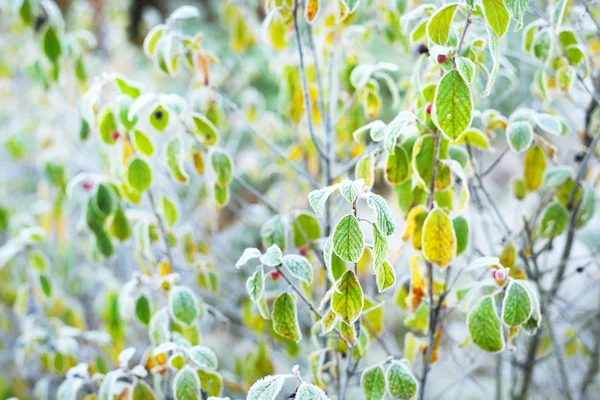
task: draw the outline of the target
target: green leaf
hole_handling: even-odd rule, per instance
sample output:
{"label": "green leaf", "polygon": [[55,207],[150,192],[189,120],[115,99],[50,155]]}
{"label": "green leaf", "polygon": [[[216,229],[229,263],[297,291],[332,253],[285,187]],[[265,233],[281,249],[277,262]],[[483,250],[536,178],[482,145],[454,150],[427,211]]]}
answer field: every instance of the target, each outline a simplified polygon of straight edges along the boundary
{"label": "green leaf", "polygon": [[101,138],[104,143],[110,144],[114,144],[117,140],[113,137],[113,133],[118,132],[114,115],[110,107],[106,107],[103,112],[100,118],[99,123],[99,131]]}
{"label": "green leaf", "polygon": [[132,400],[158,400],[158,396],[150,386],[146,382],[142,380],[138,380],[134,388],[132,395]]}
{"label": "green leaf", "polygon": [[382,400],[386,393],[386,382],[383,369],[379,364],[366,369],[362,374],[360,380],[365,400]]}
{"label": "green leaf", "polygon": [[46,56],[52,63],[56,64],[62,52],[62,46],[57,32],[55,26],[50,26],[46,31],[43,38],[43,49]]}
{"label": "green leaf", "polygon": [[230,183],[233,177],[233,168],[231,160],[229,156],[223,151],[215,149],[211,153],[211,164],[216,177],[217,182],[219,185],[224,186]]}
{"label": "green leaf", "polygon": [[515,280],[511,280],[505,294],[502,306],[502,320],[507,326],[514,327],[523,323],[530,317],[532,310],[531,301],[528,293],[524,286],[519,282]]}
{"label": "green leaf", "polygon": [[173,391],[176,400],[197,400],[201,398],[200,389],[201,389],[200,380],[195,370],[188,365],[185,366],[185,367],[178,371],[173,380]]}
{"label": "green leaf", "polygon": [[352,215],[347,215],[340,220],[335,229],[333,239],[333,250],[343,260],[351,262],[357,262],[360,258],[364,250],[364,239],[362,231],[360,230],[359,223],[356,217]]}
{"label": "green leaf", "polygon": [[545,208],[542,214],[542,218],[540,224],[540,237],[548,238],[560,235],[567,228],[569,221],[569,215],[565,207],[559,201],[553,201]]}
{"label": "green leaf", "polygon": [[282,265],[289,270],[292,275],[308,284],[312,284],[313,275],[313,271],[312,266],[309,261],[304,257],[299,255],[291,254],[283,257],[282,261]]}
{"label": "green leaf", "polygon": [[395,398],[408,400],[416,396],[418,389],[418,383],[411,371],[409,362],[405,358],[401,361],[395,360],[391,362],[386,375],[387,377],[388,391],[391,397]]}
{"label": "green leaf", "polygon": [[517,121],[509,123],[506,129],[507,140],[511,150],[517,153],[520,153],[527,150],[533,142],[533,129],[530,123],[526,121]]}
{"label": "green leaf", "polygon": [[496,312],[496,306],[493,296],[485,296],[471,309],[467,316],[467,326],[473,343],[486,352],[501,352],[504,348],[504,336],[500,320]]}
{"label": "green leaf", "polygon": [[405,150],[401,146],[396,146],[393,153],[388,154],[386,164],[385,175],[389,183],[395,185],[399,184],[406,180],[410,175],[410,159]]}
{"label": "green leaf", "polygon": [[150,115],[150,123],[154,128],[160,132],[164,132],[169,122],[169,113],[161,104],[154,109]]}
{"label": "green leaf", "polygon": [[312,215],[305,212],[298,214],[293,223],[292,228],[293,239],[295,247],[299,248],[305,245],[310,241],[315,241],[321,237],[321,230],[318,220]]}
{"label": "green leaf", "polygon": [[486,26],[489,40],[489,47],[493,62],[491,71],[489,75],[488,81],[483,95],[484,97],[489,96],[493,88],[500,66],[500,41],[498,35],[490,28],[492,27]]}
{"label": "green leaf", "polygon": [[167,157],[167,163],[171,172],[172,177],[179,182],[183,183],[187,183],[189,179],[189,176],[183,167],[183,163],[185,154],[184,145],[181,137],[176,137],[169,142],[166,153]]}
{"label": "green leaf", "polygon": [[146,156],[150,156],[154,154],[154,145],[148,136],[138,130],[134,130],[134,144],[137,150]]}
{"label": "green leaf", "polygon": [[364,186],[371,188],[374,183],[374,159],[373,155],[366,155],[361,158],[357,163],[355,169],[355,179],[364,179]]}
{"label": "green leaf", "polygon": [[139,97],[141,93],[141,89],[135,84],[130,81],[124,77],[120,76],[115,77],[115,82],[118,87],[120,92],[125,95],[130,97],[131,99],[135,99]]}
{"label": "green leaf", "polygon": [[345,178],[339,185],[340,194],[349,202],[351,203],[355,200],[358,195],[362,190],[364,185],[364,180],[360,179],[352,181]]}
{"label": "green leaf", "polygon": [[215,371],[218,367],[218,360],[214,352],[209,348],[205,346],[195,346],[187,349],[187,353],[191,361],[199,368],[205,371]]}
{"label": "green leaf", "polygon": [[282,293],[275,301],[273,305],[272,320],[272,326],[274,331],[279,335],[295,342],[299,342],[302,338],[302,334],[299,327],[297,316],[296,302],[293,296],[287,293]]}
{"label": "green leaf", "polygon": [[485,18],[489,26],[496,34],[501,39],[507,31],[510,21],[510,16],[505,5],[504,0],[482,0],[482,7]]}
{"label": "green leaf", "polygon": [[143,324],[147,326],[150,322],[152,315],[151,304],[150,300],[147,295],[142,294],[136,299],[135,308],[135,313],[138,320]]}
{"label": "green leaf", "polygon": [[252,301],[258,303],[262,297],[264,292],[264,285],[265,281],[264,272],[262,265],[259,265],[254,273],[247,279],[246,284],[246,289]]}
{"label": "green leaf", "polygon": [[445,137],[451,140],[457,140],[465,130],[470,126],[472,117],[473,102],[470,90],[468,86],[458,71],[452,70],[443,76],[436,89],[434,100],[434,109],[432,114],[434,121]]}
{"label": "green leaf", "polygon": [[452,221],[444,211],[439,208],[434,208],[428,215],[424,222],[422,233],[423,256],[429,261],[434,263],[443,268],[449,264],[456,256],[457,242],[454,231]]}
{"label": "green leaf", "polygon": [[150,321],[148,331],[150,339],[153,343],[157,345],[169,341],[170,337],[169,320],[169,314],[167,308],[163,308],[158,311],[154,313]]}
{"label": "green leaf", "polygon": [[193,132],[201,138],[202,143],[206,146],[214,146],[217,142],[219,136],[219,132],[217,128],[207,117],[203,115],[195,112],[192,116],[193,128]]}
{"label": "green leaf", "polygon": [[529,1],[530,0],[504,0],[505,5],[512,18],[516,20],[520,26],[523,22],[523,17],[525,14]]}
{"label": "green leaf", "polygon": [[19,14],[22,20],[26,25],[30,25],[33,21],[33,10],[31,0],[22,0],[22,1],[19,8]]}
{"label": "green leaf", "polygon": [[344,322],[350,324],[357,320],[361,314],[364,302],[363,292],[357,277],[352,270],[347,270],[336,284],[336,288],[332,298],[332,310],[341,317]]}
{"label": "green leaf", "polygon": [[457,57],[455,61],[457,69],[460,74],[466,83],[467,81],[468,85],[473,83],[475,78],[476,68],[475,64],[469,58],[463,57]]}
{"label": "green leaf", "polygon": [[596,199],[595,190],[593,186],[588,182],[583,182],[583,197],[578,211],[576,217],[577,217],[576,224],[579,229],[584,226],[591,220],[594,215],[596,207]]}
{"label": "green leaf", "polygon": [[43,273],[39,275],[40,288],[41,286],[42,291],[46,297],[50,298],[52,295],[52,284],[48,277],[44,274]]}
{"label": "green leaf", "polygon": [[317,217],[322,217],[325,209],[325,204],[330,196],[337,188],[337,186],[329,186],[322,189],[315,190],[311,191],[308,195],[308,200]]}
{"label": "green leaf", "polygon": [[367,195],[367,205],[372,209],[376,211],[376,221],[377,227],[381,233],[388,237],[394,233],[396,227],[386,200],[382,197],[369,191]]}
{"label": "green leaf", "polygon": [[260,235],[262,239],[263,246],[267,248],[274,244],[276,244],[280,248],[282,252],[285,251],[287,242],[288,232],[288,226],[284,218],[278,215],[276,215],[271,218],[265,222],[261,228]]}
{"label": "green leaf", "polygon": [[186,326],[190,326],[193,325],[200,315],[200,309],[195,294],[190,289],[180,286],[172,288],[169,294],[169,308],[172,318],[178,322]]}
{"label": "green leaf", "polygon": [[385,262],[389,248],[388,241],[386,237],[382,235],[378,228],[377,228],[376,224],[372,224],[373,230],[373,236],[374,240],[373,245],[373,252],[375,257],[373,261],[373,267],[376,272],[378,271],[381,265]]}
{"label": "green leaf", "polygon": [[284,383],[284,377],[279,375],[269,375],[255,382],[250,389],[246,400],[275,400],[282,388]]}
{"label": "green leaf", "polygon": [[318,387],[314,385],[303,382],[299,387],[296,393],[295,400],[328,400],[327,395],[323,391],[323,390]]}
{"label": "green leaf", "polygon": [[469,226],[467,220],[462,216],[457,216],[452,221],[456,239],[456,257],[463,253],[466,249],[468,245],[469,241]]}
{"label": "green leaf", "polygon": [[396,277],[395,270],[389,262],[385,261],[376,272],[376,277],[377,285],[379,293],[383,292],[389,288],[393,287],[396,281]]}
{"label": "green leaf", "polygon": [[430,40],[434,43],[443,46],[448,42],[451,25],[458,6],[459,5],[456,3],[446,5],[438,10],[429,20],[426,27],[427,34]]}
{"label": "green leaf", "polygon": [[148,57],[153,58],[154,53],[157,45],[163,34],[165,30],[165,25],[160,24],[156,26],[150,30],[145,39],[143,45],[144,51]]}
{"label": "green leaf", "polygon": [[272,267],[279,266],[282,262],[282,252],[277,244],[272,244],[265,252],[265,254],[261,256],[260,260],[262,264]]}
{"label": "green leaf", "polygon": [[178,218],[178,210],[174,203],[171,199],[166,196],[162,196],[162,207],[163,215],[169,227],[172,227],[176,222]]}
{"label": "green leaf", "polygon": [[222,207],[226,205],[228,203],[230,195],[229,192],[229,187],[227,186],[222,186],[217,183],[216,182],[213,186],[213,197],[215,201],[215,203],[218,207]]}
{"label": "green leaf", "polygon": [[147,190],[151,185],[153,180],[152,175],[152,171],[150,167],[146,161],[140,158],[135,158],[128,164],[127,175],[127,179],[130,186],[139,192],[143,192]]}
{"label": "green leaf", "polygon": [[556,136],[560,136],[562,132],[562,125],[560,120],[555,116],[543,113],[537,113],[533,115],[533,120],[538,127],[542,130],[548,133]]}

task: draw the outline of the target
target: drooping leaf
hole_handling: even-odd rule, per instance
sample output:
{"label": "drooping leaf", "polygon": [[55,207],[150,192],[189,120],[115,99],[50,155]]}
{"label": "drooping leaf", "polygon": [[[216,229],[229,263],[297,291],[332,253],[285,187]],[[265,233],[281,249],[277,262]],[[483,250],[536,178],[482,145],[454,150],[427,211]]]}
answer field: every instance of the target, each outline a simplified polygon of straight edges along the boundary
{"label": "drooping leaf", "polygon": [[385,262],[389,248],[387,238],[381,234],[376,224],[373,224],[373,236],[374,240],[373,247],[374,258],[373,263],[373,268],[376,272],[384,262]]}
{"label": "drooping leaf", "polygon": [[386,260],[376,272],[376,278],[378,290],[381,293],[390,288],[395,284],[396,280],[396,275],[393,266],[388,262]]}
{"label": "drooping leaf", "polygon": [[495,302],[493,296],[485,296],[471,309],[467,316],[467,326],[473,343],[486,352],[498,352],[504,350],[504,336],[500,320],[496,312]]}
{"label": "drooping leaf", "polygon": [[453,260],[456,255],[457,247],[457,242],[453,227],[452,221],[444,211],[438,208],[434,208],[429,214],[425,220],[423,227],[422,239],[423,247],[423,255],[427,260],[436,264],[442,268],[446,266]]}
{"label": "drooping leaf", "polygon": [[544,151],[542,147],[538,145],[531,146],[524,157],[524,179],[528,191],[534,191],[541,186],[543,176],[546,166],[546,160]]}
{"label": "drooping leaf", "polygon": [[389,236],[393,234],[396,228],[394,220],[391,215],[389,207],[385,199],[379,195],[369,192],[366,197],[367,199],[367,205],[371,208],[376,211],[376,223],[378,228],[380,232],[386,236]]}
{"label": "drooping leaf", "polygon": [[469,226],[467,220],[461,216],[456,216],[452,221],[456,239],[456,257],[463,253],[466,249],[468,245],[469,241]]}
{"label": "drooping leaf", "polygon": [[364,301],[363,292],[357,277],[352,270],[347,270],[336,284],[336,289],[332,298],[332,310],[342,318],[342,320],[348,324],[352,323],[358,319],[363,308]]}
{"label": "drooping leaf", "polygon": [[329,186],[322,189],[316,190],[311,191],[308,196],[309,203],[314,211],[317,217],[322,217],[325,209],[325,204],[330,195],[337,189],[337,186]]}
{"label": "drooping leaf", "polygon": [[233,177],[233,168],[231,160],[229,156],[224,152],[220,150],[214,149],[211,154],[211,164],[216,177],[217,183],[222,186],[224,186],[230,183]]}
{"label": "drooping leaf", "polygon": [[167,164],[169,167],[172,177],[177,181],[181,183],[188,183],[189,177],[183,166],[185,151],[183,141],[181,137],[176,137],[171,140],[167,146],[166,157],[167,155]]}
{"label": "drooping leaf", "polygon": [[272,320],[273,329],[276,333],[285,338],[298,343],[303,337],[298,324],[296,304],[294,297],[287,293],[282,293],[275,301],[273,305]]}
{"label": "drooping leaf", "polygon": [[514,327],[523,323],[530,317],[532,310],[531,301],[528,292],[522,284],[515,280],[511,280],[505,294],[502,306],[502,320],[507,326]]}
{"label": "drooping leaf", "polygon": [[410,159],[405,150],[399,146],[394,147],[394,152],[389,154],[387,159],[385,173],[386,171],[386,177],[389,183],[394,185],[399,184],[404,181],[409,177],[410,171]]}
{"label": "drooping leaf", "polygon": [[458,71],[452,70],[444,75],[437,86],[434,99],[434,109],[432,115],[436,124],[445,137],[451,140],[458,139],[463,132],[470,126],[472,117],[473,102],[470,90],[464,79]]}
{"label": "drooping leaf", "polygon": [[510,16],[506,8],[504,0],[481,0],[483,12],[488,25],[496,34],[500,38],[502,38],[508,29],[510,21]]}
{"label": "drooping leaf", "polygon": [[374,157],[371,155],[366,155],[359,160],[356,165],[355,170],[355,179],[364,179],[364,185],[369,188],[373,186],[374,180]]}
{"label": "drooping leaf", "polygon": [[247,279],[246,284],[246,289],[250,297],[250,299],[256,303],[258,303],[262,297],[264,292],[264,280],[265,282],[264,271],[262,265],[259,265],[254,273]]}
{"label": "drooping leaf", "polygon": [[520,26],[523,22],[523,17],[525,14],[529,1],[530,0],[505,0],[505,5],[512,18],[516,20]]}
{"label": "drooping leaf", "polygon": [[62,52],[62,45],[56,29],[54,26],[50,26],[44,34],[43,41],[43,47],[44,53],[52,63],[57,63]]}
{"label": "drooping leaf", "polygon": [[252,259],[261,257],[261,253],[258,249],[254,248],[246,248],[237,262],[236,261],[235,268],[239,268],[249,262]]}

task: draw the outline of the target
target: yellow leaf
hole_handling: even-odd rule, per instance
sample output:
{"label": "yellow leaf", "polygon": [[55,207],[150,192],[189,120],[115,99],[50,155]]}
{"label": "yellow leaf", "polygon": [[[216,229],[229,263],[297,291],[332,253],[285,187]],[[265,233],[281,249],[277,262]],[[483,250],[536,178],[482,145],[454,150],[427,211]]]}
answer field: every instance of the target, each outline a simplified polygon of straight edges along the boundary
{"label": "yellow leaf", "polygon": [[546,166],[546,160],[544,151],[540,145],[533,145],[527,152],[524,159],[524,178],[528,191],[533,191],[540,187],[542,183],[542,179]]}
{"label": "yellow leaf", "polygon": [[409,264],[411,274],[410,289],[410,294],[406,298],[406,303],[409,308],[412,312],[416,311],[422,300],[425,295],[425,281],[421,269],[421,265],[420,258],[417,254],[410,257]]}
{"label": "yellow leaf", "polygon": [[315,19],[320,9],[320,0],[307,0],[305,8],[305,17],[308,23],[312,23]]}
{"label": "yellow leaf", "polygon": [[478,129],[474,128],[470,128],[463,133],[458,139],[452,142],[452,145],[467,144],[467,143],[472,146],[480,148],[484,150],[488,150],[491,148],[488,137],[483,132]]}
{"label": "yellow leaf", "polygon": [[425,221],[423,228],[423,254],[426,260],[434,263],[443,268],[449,264],[455,256],[456,252],[456,239],[451,219],[448,216],[443,210],[436,208],[430,212]]}

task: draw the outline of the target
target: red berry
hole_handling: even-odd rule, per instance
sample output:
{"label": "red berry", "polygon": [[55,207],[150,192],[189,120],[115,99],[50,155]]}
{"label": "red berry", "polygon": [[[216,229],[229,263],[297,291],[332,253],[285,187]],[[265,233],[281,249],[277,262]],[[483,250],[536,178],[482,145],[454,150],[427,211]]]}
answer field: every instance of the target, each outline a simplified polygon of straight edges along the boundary
{"label": "red berry", "polygon": [[121,134],[117,131],[113,132],[111,136],[112,140],[116,140],[115,141],[119,139],[120,135]]}
{"label": "red berry", "polygon": [[302,256],[306,256],[308,253],[308,249],[307,251],[306,247],[301,247],[299,251]]}
{"label": "red berry", "polygon": [[93,182],[91,181],[84,181],[82,185],[83,187],[86,191],[90,191],[94,186]]}
{"label": "red berry", "polygon": [[446,55],[440,54],[438,55],[437,56],[437,61],[440,65],[441,64],[445,63],[447,59]]}
{"label": "red berry", "polygon": [[426,110],[427,114],[431,114],[432,110],[432,103],[429,103],[426,108]]}
{"label": "red berry", "polygon": [[281,275],[280,272],[276,271],[274,271],[270,273],[270,275],[271,279],[276,280],[278,280],[279,279]]}

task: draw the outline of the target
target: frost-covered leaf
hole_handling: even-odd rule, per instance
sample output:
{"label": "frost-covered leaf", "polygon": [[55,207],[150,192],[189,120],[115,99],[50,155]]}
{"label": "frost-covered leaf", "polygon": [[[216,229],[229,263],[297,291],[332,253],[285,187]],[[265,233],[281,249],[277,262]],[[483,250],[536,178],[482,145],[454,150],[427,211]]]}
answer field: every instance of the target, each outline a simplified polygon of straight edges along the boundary
{"label": "frost-covered leaf", "polygon": [[384,262],[385,262],[389,248],[387,238],[381,234],[376,224],[373,224],[373,249],[374,257],[373,264],[373,268],[376,272]]}
{"label": "frost-covered leaf", "polygon": [[295,277],[303,281],[308,284],[312,284],[313,275],[312,266],[306,257],[301,256],[299,255],[291,254],[283,257],[282,261],[282,265]]}
{"label": "frost-covered leaf", "polygon": [[341,0],[344,5],[345,5],[347,9],[349,14],[351,14],[355,12],[360,4],[361,0]]}
{"label": "frost-covered leaf", "polygon": [[509,12],[513,19],[517,21],[520,26],[523,22],[523,16],[525,15],[529,0],[504,0],[504,3],[508,12]]}
{"label": "frost-covered leaf", "polygon": [[433,43],[444,46],[449,39],[450,29],[458,4],[453,2],[452,4],[448,4],[438,10],[429,20],[426,27],[426,31],[429,38]]}
{"label": "frost-covered leaf", "polygon": [[520,153],[527,150],[533,142],[534,135],[533,134],[533,130],[530,123],[526,121],[517,121],[509,123],[506,130],[507,140],[511,150],[517,153]]}
{"label": "frost-covered leaf", "polygon": [[449,264],[454,258],[456,254],[456,239],[453,227],[452,221],[444,211],[439,208],[435,208],[429,214],[425,220],[423,227],[422,239],[423,247],[423,256],[429,261],[434,263],[443,268]]}
{"label": "frost-covered leaf", "polygon": [[524,157],[524,179],[528,191],[533,191],[537,189],[541,186],[543,175],[546,168],[546,160],[544,151],[542,147],[538,145],[531,146]]}
{"label": "frost-covered leaf", "polygon": [[304,382],[299,387],[296,393],[295,400],[328,400],[327,396],[323,390],[317,386]]}
{"label": "frost-covered leaf", "polygon": [[457,57],[455,61],[457,69],[460,74],[466,83],[467,81],[468,85],[473,83],[475,78],[476,68],[475,64],[469,58],[463,57]]}
{"label": "frost-covered leaf", "polygon": [[168,196],[162,196],[162,207],[164,216],[168,226],[171,227],[175,224],[178,218],[179,213],[177,208],[174,202]]}
{"label": "frost-covered leaf", "polygon": [[150,321],[148,330],[149,336],[151,340],[154,344],[161,344],[168,341],[170,337],[169,320],[169,314],[167,308],[165,307],[156,312],[152,317]]}
{"label": "frost-covered leaf", "polygon": [[247,400],[275,400],[282,388],[284,383],[284,377],[280,375],[269,375],[255,382],[250,389],[248,393]]}
{"label": "frost-covered leaf", "polygon": [[418,388],[418,383],[411,371],[409,362],[406,360],[399,361],[393,360],[388,368],[386,376],[387,378],[388,392],[391,397],[406,400],[413,398],[417,394]]}
{"label": "frost-covered leaf", "polygon": [[243,252],[241,256],[234,266],[237,268],[239,268],[249,262],[250,260],[261,257],[261,251],[255,248],[246,248]]}
{"label": "frost-covered leaf", "polygon": [[542,214],[542,218],[540,224],[540,237],[548,238],[560,235],[567,228],[569,221],[569,215],[565,207],[559,201],[554,201],[547,205]]}
{"label": "frost-covered leaf", "polygon": [[135,130],[133,136],[134,134],[134,144],[137,150],[146,156],[150,156],[154,154],[154,145],[148,136],[139,130]]}
{"label": "frost-covered leaf", "polygon": [[210,156],[212,168],[215,174],[216,180],[219,185],[224,186],[228,185],[233,178],[233,166],[230,158],[228,154],[221,150],[216,149],[212,151]]}
{"label": "frost-covered leaf", "polygon": [[386,381],[383,369],[379,364],[368,368],[362,373],[360,381],[365,400],[382,400],[386,393]]}
{"label": "frost-covered leaf", "polygon": [[532,310],[531,302],[527,291],[521,283],[515,280],[511,280],[505,294],[502,306],[502,321],[507,325],[513,327],[517,326],[525,322],[531,314]]}
{"label": "frost-covered leaf", "polygon": [[364,238],[357,219],[354,215],[347,215],[339,221],[335,229],[333,237],[333,250],[343,260],[351,262],[357,262],[360,258],[364,250]]}
{"label": "frost-covered leaf", "polygon": [[495,33],[499,38],[503,37],[507,30],[510,22],[510,16],[503,0],[481,0],[483,12],[488,25]]}
{"label": "frost-covered leaf", "polygon": [[282,252],[277,244],[272,244],[265,252],[260,258],[261,263],[267,266],[274,267],[280,265],[282,261]]}
{"label": "frost-covered leaf", "polygon": [[200,380],[197,373],[189,366],[187,365],[178,371],[173,380],[173,393],[176,400],[196,400],[200,398],[200,393],[201,387]]}
{"label": "frost-covered leaf", "polygon": [[394,220],[391,215],[389,207],[385,199],[379,195],[370,192],[366,194],[367,205],[371,208],[376,211],[376,223],[378,228],[380,232],[386,236],[389,236],[393,234],[396,228]]}
{"label": "frost-covered leaf", "polygon": [[376,272],[376,277],[377,285],[379,293],[381,293],[390,288],[395,284],[396,280],[396,276],[395,271],[392,265],[389,262],[385,261]]}
{"label": "frost-covered leaf", "polygon": [[287,293],[282,293],[275,301],[273,305],[272,320],[273,329],[276,333],[285,338],[298,343],[302,338],[302,334],[298,322],[297,315],[296,302],[293,296]]}
{"label": "frost-covered leaf", "polygon": [[194,346],[187,349],[187,353],[191,361],[199,368],[204,370],[212,371],[218,369],[218,360],[214,352],[209,348],[205,346]]}
{"label": "frost-covered leaf", "polygon": [[471,309],[467,316],[467,326],[473,343],[486,352],[501,352],[504,348],[504,336],[500,320],[496,312],[496,306],[493,296],[485,296]]}
{"label": "frost-covered leaf", "polygon": [[166,153],[167,163],[171,172],[172,177],[177,181],[181,183],[188,183],[189,177],[183,166],[184,159],[185,155],[185,150],[183,141],[181,137],[174,137],[169,143],[167,147]]}
{"label": "frost-covered leaf", "polygon": [[158,400],[158,396],[152,388],[144,381],[140,379],[135,385],[132,395],[132,400]]}
{"label": "frost-covered leaf", "polygon": [[308,196],[309,203],[314,211],[317,217],[322,217],[325,208],[325,204],[330,195],[337,189],[337,186],[329,186],[322,189],[314,190],[309,193]]}
{"label": "frost-covered leaf", "polygon": [[183,325],[190,326],[200,317],[200,310],[196,296],[190,289],[181,286],[177,286],[172,288],[169,294],[169,308],[172,318]]}
{"label": "frost-covered leaf", "polygon": [[501,55],[500,48],[500,41],[498,36],[488,25],[487,29],[489,41],[489,46],[490,52],[492,59],[492,69],[489,74],[488,80],[486,86],[483,96],[489,96],[493,88],[500,66],[500,59]]}
{"label": "frost-covered leaf", "polygon": [[562,133],[562,125],[560,120],[555,116],[543,113],[537,113],[533,115],[533,120],[538,127],[544,131],[548,133],[559,137]]}
{"label": "frost-covered leaf", "polygon": [[363,179],[366,187],[372,187],[374,183],[374,157],[371,155],[364,155],[357,163],[355,169],[355,179]]}
{"label": "frost-covered leaf", "polygon": [[262,265],[259,265],[254,273],[247,279],[246,284],[246,289],[252,301],[258,303],[262,296],[264,292],[264,280],[265,282],[264,271]]}
{"label": "frost-covered leaf", "polygon": [[393,153],[388,154],[385,171],[387,180],[391,184],[396,185],[401,183],[407,179],[410,176],[411,168],[410,158],[404,148],[400,146],[396,146]]}
{"label": "frost-covered leaf", "polygon": [[332,310],[342,318],[346,323],[351,324],[359,318],[362,310],[364,301],[363,292],[357,277],[352,270],[347,270],[336,284],[336,289],[332,298]]}
{"label": "frost-covered leaf", "polygon": [[286,249],[288,233],[289,228],[287,222],[283,216],[275,215],[264,223],[261,228],[260,233],[262,239],[262,243],[265,248],[268,248],[275,244],[280,248],[282,252]]}
{"label": "frost-covered leaf", "polygon": [[195,7],[187,5],[178,7],[169,17],[168,22],[176,20],[189,19],[201,16],[199,10]]}
{"label": "frost-covered leaf", "polygon": [[363,188],[364,184],[364,180],[362,179],[355,180],[353,181],[345,179],[339,185],[339,189],[340,193],[347,201],[352,203],[356,198]]}
{"label": "frost-covered leaf", "polygon": [[434,99],[434,109],[432,113],[434,121],[445,137],[451,140],[458,139],[463,132],[470,126],[472,117],[473,102],[470,90],[467,84],[460,74],[457,70],[452,70],[444,75],[437,86]]}

